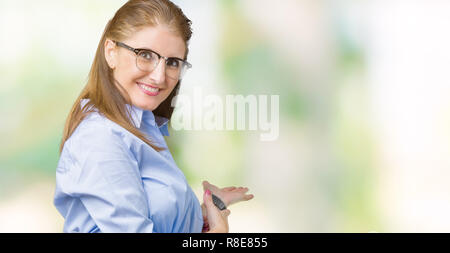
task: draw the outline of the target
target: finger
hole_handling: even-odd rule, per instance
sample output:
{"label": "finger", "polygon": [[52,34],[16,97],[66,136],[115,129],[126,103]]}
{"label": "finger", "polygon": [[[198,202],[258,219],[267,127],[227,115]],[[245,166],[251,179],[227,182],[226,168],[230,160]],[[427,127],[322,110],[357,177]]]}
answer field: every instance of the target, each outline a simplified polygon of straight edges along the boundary
{"label": "finger", "polygon": [[211,191],[207,189],[208,190],[205,190],[203,198],[204,198],[204,203],[206,207],[207,210],[211,209],[214,205],[212,199]]}
{"label": "finger", "polygon": [[220,212],[219,208],[215,205],[212,199],[212,192],[208,189],[207,189],[204,194],[204,202],[206,209],[207,216],[210,217],[210,215],[212,215],[216,214],[216,215]]}
{"label": "finger", "polygon": [[226,209],[222,211],[221,212],[223,216],[224,217],[228,217],[230,215],[231,211],[228,209]]}
{"label": "finger", "polygon": [[249,191],[249,189],[247,187],[243,188],[245,187],[240,187],[236,189],[233,190],[240,193],[244,193]]}
{"label": "finger", "polygon": [[205,181],[202,182],[202,184],[204,191],[207,189],[209,183],[205,180]]}
{"label": "finger", "polygon": [[204,219],[207,217],[207,212],[205,204],[203,204],[202,206],[201,204],[202,211],[202,215]]}
{"label": "finger", "polygon": [[209,181],[204,181],[203,186],[204,190],[208,189],[212,191],[212,192],[216,192],[214,191],[220,190],[218,187],[208,182]]}
{"label": "finger", "polygon": [[250,200],[254,198],[254,195],[252,194],[248,195],[245,195],[244,198],[246,200]]}
{"label": "finger", "polygon": [[210,230],[210,228],[209,224],[205,224],[202,229],[202,232],[206,232]]}
{"label": "finger", "polygon": [[230,191],[235,189],[237,188],[233,186],[231,187],[227,187],[223,188],[223,190],[228,191]]}

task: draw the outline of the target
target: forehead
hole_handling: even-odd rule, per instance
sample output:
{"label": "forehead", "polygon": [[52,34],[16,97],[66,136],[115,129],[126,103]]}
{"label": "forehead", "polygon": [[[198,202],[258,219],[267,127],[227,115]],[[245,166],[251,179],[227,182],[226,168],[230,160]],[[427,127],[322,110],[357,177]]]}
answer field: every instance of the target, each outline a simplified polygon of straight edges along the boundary
{"label": "forehead", "polygon": [[177,57],[183,59],[186,49],[185,43],[182,38],[165,25],[159,25],[155,26],[151,26],[145,27],[139,30],[130,37],[123,42],[135,48],[147,48],[157,52],[163,56],[172,57]]}

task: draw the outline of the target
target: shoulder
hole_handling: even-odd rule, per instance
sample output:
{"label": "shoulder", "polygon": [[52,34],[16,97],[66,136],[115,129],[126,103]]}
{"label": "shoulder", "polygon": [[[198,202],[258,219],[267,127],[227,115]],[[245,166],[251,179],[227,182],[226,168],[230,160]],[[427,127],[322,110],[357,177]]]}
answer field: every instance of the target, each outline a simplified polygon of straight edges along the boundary
{"label": "shoulder", "polygon": [[130,148],[122,132],[115,123],[98,114],[92,114],[85,118],[66,142],[62,151],[58,167],[65,175],[69,170],[73,180],[84,180],[88,177],[94,179],[113,174],[123,169],[127,170],[138,167],[137,163],[136,156]]}
{"label": "shoulder", "polygon": [[93,138],[95,139],[102,138],[114,135],[113,126],[112,122],[98,112],[91,112],[83,119],[72,134],[68,140],[73,141],[71,142],[82,140],[87,138],[89,139]]}
{"label": "shoulder", "polygon": [[125,144],[124,140],[125,130],[117,124],[111,121],[99,113],[97,112],[92,112],[86,116],[78,126],[70,137],[66,142],[65,146],[72,152],[81,153],[96,151],[105,151],[117,149],[123,149]]}

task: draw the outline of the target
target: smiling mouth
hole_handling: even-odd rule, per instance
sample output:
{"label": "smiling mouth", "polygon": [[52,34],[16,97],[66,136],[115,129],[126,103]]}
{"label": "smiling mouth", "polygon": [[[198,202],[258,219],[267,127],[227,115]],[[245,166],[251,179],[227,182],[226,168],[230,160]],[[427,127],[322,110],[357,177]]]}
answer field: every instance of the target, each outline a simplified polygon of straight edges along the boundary
{"label": "smiling mouth", "polygon": [[144,93],[151,96],[155,96],[159,94],[160,93],[160,89],[156,87],[155,87],[145,84],[137,82],[137,84]]}

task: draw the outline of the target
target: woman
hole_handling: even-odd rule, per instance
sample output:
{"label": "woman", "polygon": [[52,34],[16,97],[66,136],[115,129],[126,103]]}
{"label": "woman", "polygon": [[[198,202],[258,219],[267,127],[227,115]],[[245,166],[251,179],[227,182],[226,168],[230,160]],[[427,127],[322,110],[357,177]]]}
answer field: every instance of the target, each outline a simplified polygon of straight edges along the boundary
{"label": "woman", "polygon": [[228,209],[221,211],[213,204],[211,192],[224,201],[226,206],[237,202],[251,199],[254,195],[247,195],[248,188],[227,187],[222,189],[203,181],[204,193],[202,207],[188,184],[182,171],[178,168],[167,147],[163,135],[168,136],[168,122],[172,113],[171,100],[177,94],[183,74],[191,65],[186,61],[188,53],[188,43],[192,35],[191,22],[176,5],[167,0],[131,0],[121,7],[107,25],[98,47],[87,84],[75,102],[66,122],[60,149],[61,154],[56,174],[55,206],[65,219],[64,232],[209,232],[228,233]]}

